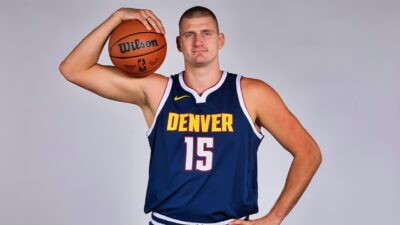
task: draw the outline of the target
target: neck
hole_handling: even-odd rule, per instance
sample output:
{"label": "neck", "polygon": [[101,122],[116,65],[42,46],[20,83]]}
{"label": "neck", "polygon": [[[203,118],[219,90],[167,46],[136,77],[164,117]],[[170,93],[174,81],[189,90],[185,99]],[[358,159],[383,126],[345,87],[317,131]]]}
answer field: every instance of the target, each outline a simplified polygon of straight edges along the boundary
{"label": "neck", "polygon": [[222,75],[222,72],[220,68],[218,63],[215,65],[210,65],[203,67],[197,67],[185,66],[185,70],[183,78],[185,82],[185,84],[194,90],[201,96],[203,93],[205,91],[218,83]]}

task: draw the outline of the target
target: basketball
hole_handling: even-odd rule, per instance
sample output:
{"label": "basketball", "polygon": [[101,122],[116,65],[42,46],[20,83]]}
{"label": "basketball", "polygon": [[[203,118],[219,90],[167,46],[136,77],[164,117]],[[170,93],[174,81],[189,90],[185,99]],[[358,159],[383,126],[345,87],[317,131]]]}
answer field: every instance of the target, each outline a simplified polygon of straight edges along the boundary
{"label": "basketball", "polygon": [[144,77],[156,71],[161,65],[165,59],[167,47],[166,40],[164,35],[155,31],[153,27],[152,30],[147,30],[145,26],[138,20],[127,20],[118,25],[112,32],[110,36],[108,49],[111,60],[116,68],[134,77]]}

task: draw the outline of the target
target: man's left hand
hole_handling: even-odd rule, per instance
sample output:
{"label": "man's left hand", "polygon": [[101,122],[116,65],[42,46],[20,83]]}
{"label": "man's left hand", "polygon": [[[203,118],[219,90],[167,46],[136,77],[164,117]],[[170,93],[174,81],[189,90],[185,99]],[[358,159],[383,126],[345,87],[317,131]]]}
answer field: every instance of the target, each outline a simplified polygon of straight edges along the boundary
{"label": "man's left hand", "polygon": [[282,224],[280,222],[276,222],[272,221],[272,219],[268,217],[263,217],[265,218],[261,218],[253,220],[243,220],[237,219],[233,220],[228,223],[230,225],[278,225]]}

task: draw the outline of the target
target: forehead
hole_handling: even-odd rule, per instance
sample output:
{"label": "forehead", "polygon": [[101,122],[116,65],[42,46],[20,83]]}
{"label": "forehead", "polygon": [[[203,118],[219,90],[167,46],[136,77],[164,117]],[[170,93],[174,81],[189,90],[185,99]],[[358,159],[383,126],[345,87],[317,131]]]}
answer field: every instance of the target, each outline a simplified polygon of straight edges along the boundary
{"label": "forehead", "polygon": [[184,33],[189,31],[206,30],[210,30],[217,31],[217,26],[215,21],[212,17],[208,16],[204,16],[202,17],[188,18],[184,18],[182,21],[180,28],[181,33]]}

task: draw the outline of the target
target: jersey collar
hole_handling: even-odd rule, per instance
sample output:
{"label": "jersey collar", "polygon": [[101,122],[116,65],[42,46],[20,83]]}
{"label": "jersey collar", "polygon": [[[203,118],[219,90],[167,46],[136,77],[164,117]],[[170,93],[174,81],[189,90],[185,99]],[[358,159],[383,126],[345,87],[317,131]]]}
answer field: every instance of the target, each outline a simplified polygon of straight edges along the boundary
{"label": "jersey collar", "polygon": [[205,103],[206,101],[207,96],[218,89],[224,82],[227,76],[227,72],[225,71],[223,71],[223,73],[218,83],[206,90],[201,96],[194,90],[186,85],[183,78],[183,71],[179,73],[179,82],[183,89],[188,92],[192,94],[196,101],[196,103]]}

